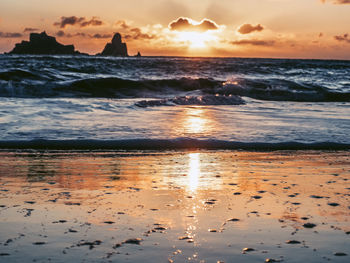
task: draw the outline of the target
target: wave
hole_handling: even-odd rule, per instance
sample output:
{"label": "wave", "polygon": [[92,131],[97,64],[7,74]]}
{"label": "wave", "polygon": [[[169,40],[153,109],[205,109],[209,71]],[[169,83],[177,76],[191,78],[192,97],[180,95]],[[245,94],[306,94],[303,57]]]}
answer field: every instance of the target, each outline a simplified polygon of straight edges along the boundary
{"label": "wave", "polygon": [[73,81],[61,82],[46,82],[39,85],[36,83],[17,83],[14,81],[0,85],[0,96],[5,97],[22,97],[26,98],[47,97],[68,97],[89,98],[93,97],[110,98],[136,98],[159,97],[168,94],[178,94],[182,92],[201,91],[212,90],[216,87],[220,86],[223,82],[210,79],[205,79],[201,78],[197,79],[190,78],[168,79],[152,80],[148,79],[142,80],[132,80],[112,77],[110,78],[91,78]]}
{"label": "wave", "polygon": [[136,139],[114,140],[41,140],[19,141],[0,141],[0,149],[5,150],[187,150],[197,149],[218,150],[237,150],[260,151],[293,150],[350,150],[350,143],[323,142],[311,143],[289,142],[270,143],[252,142],[241,142],[217,140],[202,140],[186,138],[178,138],[176,139]]}
{"label": "wave", "polygon": [[25,79],[39,80],[43,78],[42,77],[38,75],[28,71],[16,69],[17,70],[12,70],[4,71],[0,72],[0,80],[11,81],[21,81]]}
{"label": "wave", "polygon": [[204,96],[186,96],[171,98],[156,100],[143,100],[135,103],[136,106],[141,107],[168,106],[181,105],[240,105],[245,104],[244,100],[238,96],[232,95],[227,96],[213,95],[206,95]]}
{"label": "wave", "polygon": [[[236,105],[236,103],[232,103],[232,99],[228,99],[229,96],[239,96],[248,97],[260,100],[281,101],[320,102],[350,102],[350,94],[345,83],[345,89],[334,90],[311,83],[294,81],[285,79],[267,78],[261,79],[239,78],[228,81],[223,81],[207,78],[144,79],[138,80],[133,80],[113,77],[105,78],[91,78],[69,81],[53,80],[47,76],[43,76],[22,70],[11,70],[6,72],[0,72],[0,97],[43,98],[53,97],[56,98],[65,97],[76,98],[158,98],[163,99],[157,102],[153,102],[153,106],[157,104],[162,105],[172,103],[178,105],[187,105],[184,96],[192,96],[194,92],[206,100],[206,95],[209,101],[213,99],[208,95],[220,95],[215,102],[208,102],[203,105],[218,105],[217,100],[222,99],[221,103],[224,105]],[[201,105],[201,98],[193,98],[186,101],[197,100],[188,104],[197,104]],[[164,102],[164,97],[168,97],[173,96],[170,100]],[[139,103],[141,107],[145,102]]]}
{"label": "wave", "polygon": [[216,92],[223,95],[234,95],[250,97],[254,99],[276,101],[288,101],[311,102],[350,102],[350,92],[345,92],[335,91],[328,88],[308,83],[302,83],[288,80],[278,79],[236,79],[234,80],[225,82]]}

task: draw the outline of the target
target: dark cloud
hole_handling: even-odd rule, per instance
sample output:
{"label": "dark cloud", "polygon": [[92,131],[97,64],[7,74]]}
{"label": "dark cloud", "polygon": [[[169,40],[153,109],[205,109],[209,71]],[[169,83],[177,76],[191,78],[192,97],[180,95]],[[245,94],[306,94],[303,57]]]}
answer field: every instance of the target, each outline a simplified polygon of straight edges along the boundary
{"label": "dark cloud", "polygon": [[343,34],[345,35],[340,35],[334,36],[334,39],[338,41],[343,42],[350,43],[350,41],[349,34]]}
{"label": "dark cloud", "polygon": [[262,46],[273,46],[275,45],[275,41],[271,40],[261,40],[254,39],[250,40],[243,40],[231,41],[230,43],[233,45],[245,45]]}
{"label": "dark cloud", "polygon": [[332,1],[328,0],[321,0],[322,3],[329,2],[333,2],[331,3],[341,5],[346,4],[350,4],[350,0],[330,0]]}
{"label": "dark cloud", "polygon": [[198,24],[194,24],[187,18],[179,17],[176,21],[172,21],[169,25],[170,30],[181,31],[188,31],[205,32],[209,30],[216,30],[219,28],[217,24],[215,22],[208,19],[204,19]]}
{"label": "dark cloud", "polygon": [[152,34],[150,34],[142,33],[141,29],[136,27],[132,27],[129,25],[125,23],[127,22],[120,20],[122,21],[118,21],[115,23],[119,28],[120,30],[123,34],[125,39],[128,40],[148,40],[157,38],[157,36]]}
{"label": "dark cloud", "polygon": [[40,30],[36,28],[34,28],[26,27],[23,31],[24,33],[29,32],[35,32]]}
{"label": "dark cloud", "polygon": [[65,35],[64,31],[60,30],[56,33],[57,38],[58,37],[64,37]]}
{"label": "dark cloud", "polygon": [[56,22],[52,25],[62,28],[64,28],[69,25],[74,26],[84,27],[91,26],[100,26],[104,24],[104,22],[103,21],[98,19],[98,17],[93,17],[89,20],[88,20],[84,17],[80,17],[72,16],[68,17],[62,16],[60,19],[62,20],[58,22]]}
{"label": "dark cloud", "polygon": [[104,24],[102,20],[100,20],[96,17],[94,17],[88,21],[83,21],[80,25],[81,27],[92,26],[100,26]]}
{"label": "dark cloud", "polygon": [[99,39],[112,38],[112,34],[102,34],[98,33],[94,34],[87,34],[82,32],[78,32],[73,34],[69,33],[65,33],[64,31],[60,30],[56,33],[57,38],[58,37],[64,37],[68,38],[77,37],[84,37],[88,38]]}
{"label": "dark cloud", "polygon": [[116,25],[121,28],[126,30],[130,28],[130,26],[126,24],[126,22],[122,20],[118,20],[120,21],[115,22]]}
{"label": "dark cloud", "polygon": [[93,35],[89,35],[90,38],[101,39],[112,38],[112,34],[101,34],[97,33]]}
{"label": "dark cloud", "polygon": [[14,32],[0,32],[0,38],[19,38],[24,36],[20,33]]}
{"label": "dark cloud", "polygon": [[63,32],[65,31],[59,30],[56,34],[57,37],[64,37],[68,38],[77,37],[87,37],[88,35],[84,33],[80,32],[74,33],[75,34],[67,33]]}
{"label": "dark cloud", "polygon": [[250,24],[245,24],[241,26],[240,27],[238,30],[239,33],[242,34],[248,34],[256,31],[259,32],[263,30],[265,28],[259,24],[255,26],[254,26]]}

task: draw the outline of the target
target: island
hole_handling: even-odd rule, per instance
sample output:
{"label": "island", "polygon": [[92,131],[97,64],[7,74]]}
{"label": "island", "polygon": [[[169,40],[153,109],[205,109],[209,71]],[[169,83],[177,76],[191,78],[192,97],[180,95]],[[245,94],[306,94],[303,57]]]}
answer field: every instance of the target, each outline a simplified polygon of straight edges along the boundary
{"label": "island", "polygon": [[[28,41],[23,40],[22,42],[16,44],[12,51],[5,54],[18,54],[41,55],[89,55],[87,54],[76,51],[74,45],[64,45],[56,41],[55,37],[47,35],[48,34],[44,31],[40,33],[31,33]],[[123,43],[121,35],[119,33],[115,33],[113,37],[111,42],[106,44],[102,52],[95,55],[98,56],[107,56],[124,57],[128,57],[127,47],[126,43]],[[134,57],[141,57],[141,53],[139,51]]]}
{"label": "island", "polygon": [[7,54],[26,54],[41,55],[45,54],[50,55],[78,55],[83,54],[78,51],[75,51],[74,45],[64,45],[57,42],[55,37],[48,36],[45,31],[40,33],[30,33],[30,41],[23,41],[20,43],[16,43],[14,49]]}
{"label": "island", "polygon": [[115,56],[128,57],[127,47],[126,43],[124,43],[123,44],[121,35],[119,33],[115,33],[113,37],[111,42],[106,44],[106,45],[101,53],[100,53],[96,55],[107,56]]}

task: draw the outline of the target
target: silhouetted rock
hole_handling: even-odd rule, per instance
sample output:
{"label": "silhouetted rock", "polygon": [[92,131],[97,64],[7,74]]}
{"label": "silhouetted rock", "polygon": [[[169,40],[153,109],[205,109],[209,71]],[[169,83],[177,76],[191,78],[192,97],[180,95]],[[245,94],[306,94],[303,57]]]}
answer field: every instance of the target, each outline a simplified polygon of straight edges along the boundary
{"label": "silhouetted rock", "polygon": [[65,45],[61,44],[56,41],[55,37],[48,36],[45,31],[41,33],[30,33],[30,41],[22,41],[21,43],[17,43],[12,51],[9,52],[9,54],[40,54],[61,55],[70,55],[79,54],[81,53],[75,50],[74,45]]}
{"label": "silhouetted rock", "polygon": [[137,57],[141,57],[141,54],[138,50],[138,53],[134,56]]}
{"label": "silhouetted rock", "polygon": [[111,43],[107,43],[102,53],[96,55],[109,56],[128,56],[126,43],[122,43],[121,36],[119,33],[116,33],[113,37]]}

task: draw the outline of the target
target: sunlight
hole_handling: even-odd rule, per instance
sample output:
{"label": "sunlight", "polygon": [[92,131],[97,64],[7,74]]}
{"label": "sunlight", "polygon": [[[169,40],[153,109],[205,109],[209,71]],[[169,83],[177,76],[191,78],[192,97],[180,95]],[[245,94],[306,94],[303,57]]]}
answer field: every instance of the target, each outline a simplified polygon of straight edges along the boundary
{"label": "sunlight", "polygon": [[200,153],[190,153],[189,156],[189,161],[188,180],[188,187],[190,191],[192,193],[197,191],[199,183],[200,171]]}
{"label": "sunlight", "polygon": [[208,123],[207,119],[204,117],[203,118],[204,110],[201,108],[188,108],[188,111],[186,112],[188,117],[187,118],[185,121],[185,125],[184,125],[187,131],[188,132],[197,134],[202,132],[205,130],[206,130]]}
{"label": "sunlight", "polygon": [[176,40],[180,42],[184,42],[188,44],[190,48],[196,49],[200,49],[207,48],[209,43],[209,42],[218,40],[217,39],[217,37],[212,34],[212,33],[208,31],[209,32],[178,32],[176,36]]}

